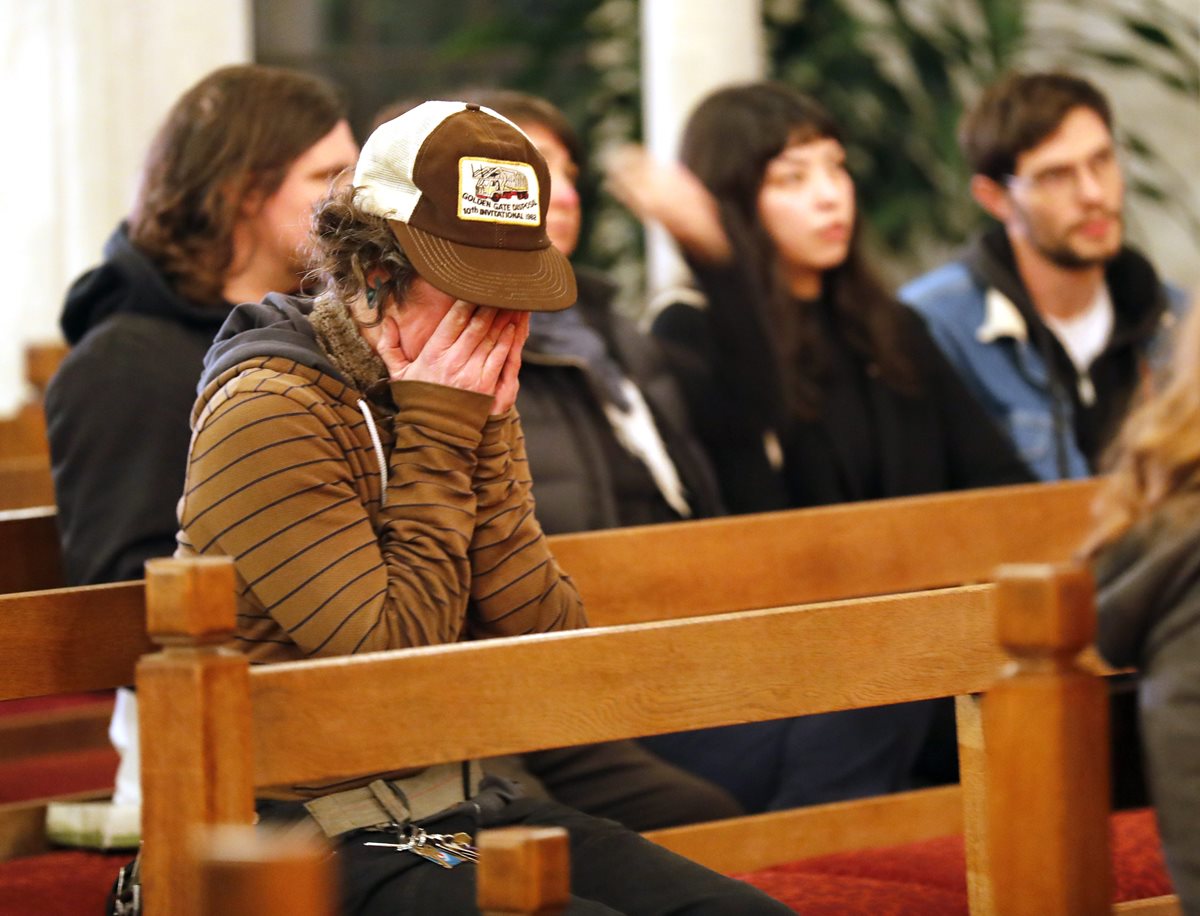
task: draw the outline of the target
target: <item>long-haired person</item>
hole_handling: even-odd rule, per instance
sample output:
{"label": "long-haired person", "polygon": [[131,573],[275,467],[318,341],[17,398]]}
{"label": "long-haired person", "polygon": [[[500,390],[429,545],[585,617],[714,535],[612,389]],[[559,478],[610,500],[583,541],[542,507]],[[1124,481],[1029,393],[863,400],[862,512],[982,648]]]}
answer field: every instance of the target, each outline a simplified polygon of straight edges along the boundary
{"label": "long-haired person", "polygon": [[[840,131],[817,101],[778,83],[759,83],[718,90],[697,106],[685,128],[680,166],[661,169],[635,153],[614,160],[610,170],[615,191],[639,214],[662,222],[683,248],[703,293],[668,306],[653,325],[688,393],[691,418],[713,459],[726,503],[733,512],[763,511],[1029,481],[1031,475],[941,355],[919,319],[894,300],[869,267],[861,247],[862,228]],[[652,749],[732,789],[749,808],[783,807],[901,789],[912,785],[914,763],[933,728],[935,705],[913,704],[651,740]]]}
{"label": "long-haired person", "polygon": [[[47,391],[46,412],[65,576],[70,584],[91,584],[140,578],[146,559],[172,555],[176,542],[176,507],[183,489],[190,434],[189,421],[206,351],[235,303],[260,299],[270,291],[296,292],[307,267],[308,231],[313,205],[327,194],[333,178],[354,164],[358,153],[338,91],[323,80],[292,70],[250,64],[219,68],[198,81],[171,108],[147,152],[131,212],[105,243],[103,263],[79,277],[67,294],[60,325],[71,349]],[[123,755],[115,799],[131,804],[138,802],[136,711],[131,692],[121,690],[111,735]]]}
{"label": "long-haired person", "polygon": [[1117,441],[1113,469],[1097,502],[1097,528],[1090,547],[1099,588],[1098,648],[1111,665],[1139,668],[1138,713],[1151,797],[1156,807],[1169,871],[1186,913],[1200,913],[1200,314],[1192,307],[1180,329],[1170,377],[1159,393],[1130,415]]}

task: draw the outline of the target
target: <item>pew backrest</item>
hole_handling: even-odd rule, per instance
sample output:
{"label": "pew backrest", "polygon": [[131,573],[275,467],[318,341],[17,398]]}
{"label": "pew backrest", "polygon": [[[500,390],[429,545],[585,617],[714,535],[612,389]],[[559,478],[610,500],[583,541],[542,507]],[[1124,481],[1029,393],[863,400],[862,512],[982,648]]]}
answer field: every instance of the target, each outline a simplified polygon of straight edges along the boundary
{"label": "pew backrest", "polygon": [[988,581],[1001,563],[1057,563],[1071,559],[1090,528],[1090,506],[1098,486],[1095,479],[976,490],[664,525],[555,536],[550,541],[557,560],[579,587],[592,627],[901,592]]}
{"label": "pew backrest", "polygon": [[[1012,562],[1064,562],[1072,556],[1088,530],[1088,512],[1098,484],[1089,480],[979,490],[683,523],[550,537],[553,553],[581,591],[592,627],[927,589],[986,581],[997,564]],[[53,506],[0,512],[0,593],[63,587],[61,551]]]}
{"label": "pew backrest", "polygon": [[[143,659],[138,672],[143,731],[171,738],[143,746],[146,900],[160,911],[187,914],[189,877],[173,850],[194,823],[250,822],[255,787],[282,785],[550,747],[988,690],[1009,657],[995,640],[998,602],[1048,605],[1071,621],[1087,604],[1057,601],[1087,578],[1077,571],[1016,573],[1041,583],[1041,590],[992,584],[688,619],[250,668],[245,659],[219,648],[234,626],[232,591],[222,607],[216,596],[232,579],[178,560],[151,563],[149,598],[152,628],[165,634],[163,652]],[[1080,854],[1066,830],[1037,842],[1070,847],[1051,861],[1091,863],[1063,871],[1062,881],[1078,883],[1108,847],[1092,845]],[[184,618],[177,613],[179,595],[205,595]],[[1068,813],[1080,811],[1067,780],[1058,779]],[[1049,629],[1087,640],[1085,623]],[[1027,856],[1014,865],[1005,877],[1021,876]],[[1037,740],[1060,740],[1049,718],[1050,727]],[[1089,677],[1071,665],[1071,677]]]}
{"label": "pew backrest", "polygon": [[0,511],[0,594],[58,588],[66,585],[63,572],[61,546],[54,507],[45,505],[37,507]]}
{"label": "pew backrest", "polygon": [[0,459],[0,510],[7,510],[52,505],[55,499],[50,463],[47,456],[26,455]]}

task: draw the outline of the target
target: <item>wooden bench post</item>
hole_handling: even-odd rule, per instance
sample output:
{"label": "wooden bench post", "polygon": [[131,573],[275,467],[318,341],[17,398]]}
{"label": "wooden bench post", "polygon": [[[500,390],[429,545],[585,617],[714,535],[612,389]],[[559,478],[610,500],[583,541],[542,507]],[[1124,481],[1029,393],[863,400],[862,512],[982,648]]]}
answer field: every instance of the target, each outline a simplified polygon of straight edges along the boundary
{"label": "wooden bench post", "polygon": [[995,912],[1010,916],[1103,914],[1112,909],[1108,820],[1109,806],[1109,751],[1106,684],[1077,665],[1076,656],[1092,641],[1095,625],[1090,574],[1080,567],[1026,565],[1001,567],[996,580],[997,638],[1013,658],[1000,681],[983,696],[983,716],[988,794],[987,825],[992,894]]}
{"label": "wooden bench post", "polygon": [[335,884],[332,850],[315,836],[252,827],[228,825],[210,829],[197,837],[194,848],[199,870],[200,916],[334,916]]}
{"label": "wooden bench post", "polygon": [[985,752],[981,709],[982,697],[977,694],[956,696],[955,701],[956,724],[964,830],[964,843],[969,911],[972,916],[991,916],[995,913],[991,891],[991,874],[988,853],[987,820],[988,791],[987,782],[987,761]]}
{"label": "wooden bench post", "polygon": [[235,624],[234,569],[227,558],[201,558],[184,560],[162,559],[146,563],[147,629],[163,651],[143,658],[137,668],[143,797],[143,893],[149,916],[193,916],[199,911],[194,859],[189,855],[190,831],[197,825],[250,824],[254,817],[248,662],[242,654],[220,646],[231,638]]}
{"label": "wooden bench post", "polygon": [[481,831],[478,838],[480,856],[477,868],[477,901],[480,911],[486,916],[555,916],[565,910],[570,897],[569,852],[567,831],[560,827],[511,827]]}

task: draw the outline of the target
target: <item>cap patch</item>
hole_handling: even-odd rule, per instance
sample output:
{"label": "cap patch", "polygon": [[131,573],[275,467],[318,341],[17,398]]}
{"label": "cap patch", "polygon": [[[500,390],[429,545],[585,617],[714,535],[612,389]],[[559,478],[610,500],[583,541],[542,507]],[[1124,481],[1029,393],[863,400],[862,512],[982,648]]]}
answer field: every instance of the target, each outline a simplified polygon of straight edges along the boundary
{"label": "cap patch", "polygon": [[458,215],[459,219],[526,226],[537,226],[541,224],[540,190],[537,175],[532,165],[524,162],[462,156],[459,160],[459,186]]}

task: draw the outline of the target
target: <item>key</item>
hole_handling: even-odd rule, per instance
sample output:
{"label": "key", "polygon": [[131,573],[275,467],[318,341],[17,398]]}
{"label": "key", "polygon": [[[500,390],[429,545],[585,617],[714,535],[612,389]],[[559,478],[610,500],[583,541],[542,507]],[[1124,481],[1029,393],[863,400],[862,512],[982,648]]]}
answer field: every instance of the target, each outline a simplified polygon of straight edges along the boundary
{"label": "key", "polygon": [[433,842],[422,845],[413,846],[409,851],[414,853],[444,868],[454,868],[469,859],[458,851],[453,851]]}
{"label": "key", "polygon": [[428,838],[435,846],[448,852],[456,857],[470,861],[478,861],[479,856],[477,850],[473,845],[471,836],[464,832],[458,832],[451,835],[432,835]]}
{"label": "key", "polygon": [[416,847],[426,842],[427,836],[426,832],[420,827],[410,827],[404,828],[396,827],[395,831],[399,840],[390,842],[364,842],[364,846],[391,848],[397,851],[411,851]]}

